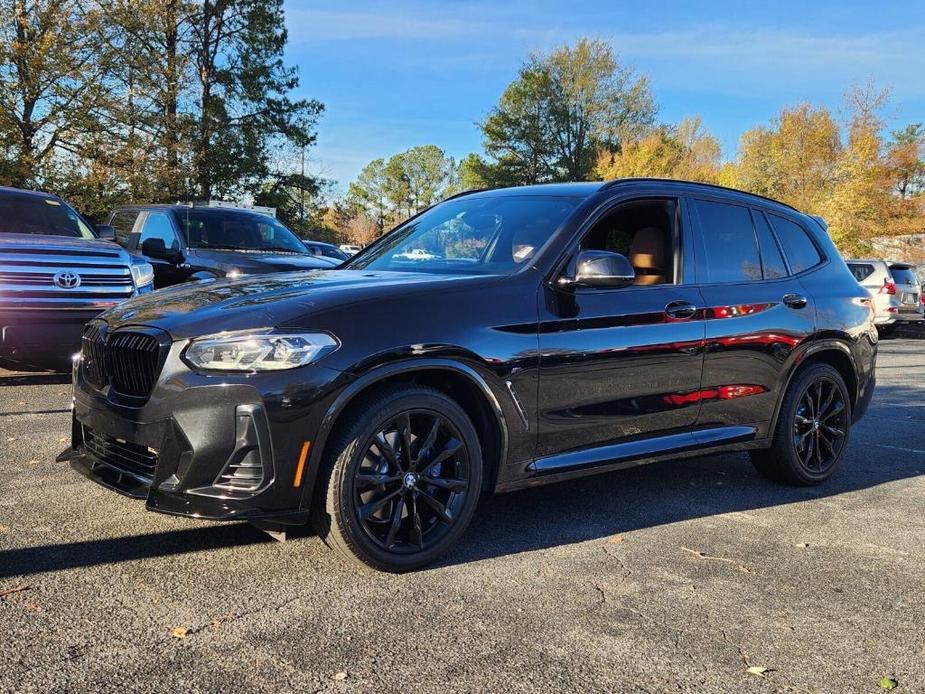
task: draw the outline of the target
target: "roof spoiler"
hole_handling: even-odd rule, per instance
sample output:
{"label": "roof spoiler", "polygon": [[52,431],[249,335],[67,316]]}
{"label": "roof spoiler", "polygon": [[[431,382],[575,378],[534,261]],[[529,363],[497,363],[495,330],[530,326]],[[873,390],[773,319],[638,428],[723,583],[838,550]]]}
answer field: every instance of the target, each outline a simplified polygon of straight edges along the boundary
{"label": "roof spoiler", "polygon": [[818,215],[808,215],[819,224],[825,232],[828,232],[829,226],[826,220],[822,217]]}

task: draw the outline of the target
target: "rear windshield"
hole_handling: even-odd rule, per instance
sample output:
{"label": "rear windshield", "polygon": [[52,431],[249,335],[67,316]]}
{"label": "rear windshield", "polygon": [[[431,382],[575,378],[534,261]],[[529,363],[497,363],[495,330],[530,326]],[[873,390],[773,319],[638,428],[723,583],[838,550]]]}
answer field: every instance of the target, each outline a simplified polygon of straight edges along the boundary
{"label": "rear windshield", "polygon": [[283,225],[273,218],[263,214],[238,211],[190,208],[176,212],[176,217],[188,240],[190,248],[219,249],[261,252],[283,252],[307,255],[309,252],[298,237]]}
{"label": "rear windshield", "polygon": [[10,233],[63,236],[77,238],[94,239],[95,235],[91,229],[74,210],[61,201],[34,195],[0,193],[0,233]]}
{"label": "rear windshield", "polygon": [[890,273],[895,283],[898,284],[917,285],[916,276],[911,268],[902,266],[891,266]]}

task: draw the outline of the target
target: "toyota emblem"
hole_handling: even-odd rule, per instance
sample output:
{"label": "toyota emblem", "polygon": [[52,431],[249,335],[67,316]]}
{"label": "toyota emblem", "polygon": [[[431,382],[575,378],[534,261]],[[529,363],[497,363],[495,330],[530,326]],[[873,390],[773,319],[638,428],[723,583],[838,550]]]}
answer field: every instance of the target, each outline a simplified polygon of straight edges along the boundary
{"label": "toyota emblem", "polygon": [[79,275],[70,271],[62,271],[55,274],[53,278],[54,285],[63,289],[73,289],[79,287],[81,283],[81,279]]}

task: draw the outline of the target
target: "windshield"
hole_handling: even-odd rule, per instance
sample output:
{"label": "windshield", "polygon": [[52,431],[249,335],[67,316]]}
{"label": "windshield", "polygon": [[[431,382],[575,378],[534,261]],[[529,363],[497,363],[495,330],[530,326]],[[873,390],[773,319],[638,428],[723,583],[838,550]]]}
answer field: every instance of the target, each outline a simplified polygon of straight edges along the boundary
{"label": "windshield", "polygon": [[402,271],[447,272],[463,272],[475,274],[506,274],[514,271],[531,259],[579,203],[580,199],[511,195],[513,196],[464,197],[440,204],[400,227],[347,263],[345,268]]}
{"label": "windshield", "polygon": [[292,232],[273,218],[262,214],[240,211],[200,208],[191,208],[177,212],[177,218],[187,238],[189,247],[207,249],[224,249],[263,252],[280,252],[308,254],[308,250]]}
{"label": "windshield", "polygon": [[40,234],[89,239],[96,238],[95,234],[76,212],[66,204],[59,200],[32,195],[0,193],[0,233]]}

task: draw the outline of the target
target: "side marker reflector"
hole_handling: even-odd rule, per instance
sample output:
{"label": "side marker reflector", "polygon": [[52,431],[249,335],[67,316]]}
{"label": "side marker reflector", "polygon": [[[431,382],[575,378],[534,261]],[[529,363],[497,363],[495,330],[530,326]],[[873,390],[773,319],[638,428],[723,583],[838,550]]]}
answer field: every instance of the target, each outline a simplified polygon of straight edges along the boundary
{"label": "side marker reflector", "polygon": [[306,440],[303,444],[301,450],[294,478],[293,485],[296,489],[301,486],[302,476],[304,467],[310,447],[311,442]]}

